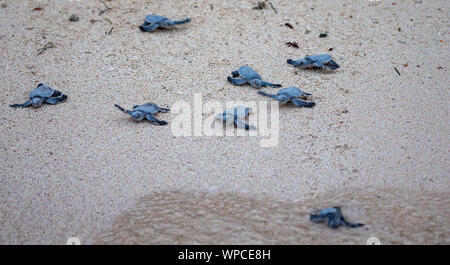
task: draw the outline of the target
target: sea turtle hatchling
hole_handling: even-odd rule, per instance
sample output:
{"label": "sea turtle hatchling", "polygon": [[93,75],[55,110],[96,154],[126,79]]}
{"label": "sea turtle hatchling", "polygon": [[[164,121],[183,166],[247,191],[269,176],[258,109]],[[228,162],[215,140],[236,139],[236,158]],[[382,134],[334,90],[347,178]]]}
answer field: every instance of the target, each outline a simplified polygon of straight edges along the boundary
{"label": "sea turtle hatchling", "polygon": [[330,207],[317,212],[310,215],[310,221],[318,223],[320,222],[327,221],[327,225],[332,228],[335,229],[342,225],[347,227],[354,228],[364,226],[364,224],[360,223],[350,223],[345,220],[341,212],[341,207]]}
{"label": "sea turtle hatchling", "polygon": [[[262,87],[281,87],[281,84],[274,84],[267,82],[261,80],[261,76],[248,66],[242,66],[237,70],[232,72],[232,77],[227,77],[228,81],[235,85],[242,85],[246,83],[248,83],[253,87],[259,88]],[[240,76],[243,78],[235,78],[238,77]]]}
{"label": "sea turtle hatchling", "polygon": [[287,63],[296,67],[305,68],[316,68],[329,69],[334,70],[340,68],[340,66],[334,61],[333,60],[331,56],[327,54],[318,54],[320,55],[316,55],[306,56],[305,58],[294,61],[295,60],[289,59],[288,58]]}
{"label": "sea turtle hatchling", "polygon": [[242,128],[246,130],[252,130],[256,129],[256,127],[248,124],[242,120],[240,119],[247,117],[252,110],[248,107],[242,106],[236,106],[236,107],[226,110],[221,114],[216,114],[216,118],[220,120],[225,124],[229,124],[233,122],[237,127]]}
{"label": "sea turtle hatchling", "polygon": [[13,104],[9,106],[16,108],[21,107],[23,108],[31,106],[37,108],[41,106],[44,102],[54,105],[64,102],[68,98],[67,95],[63,94],[59,90],[55,90],[44,84],[40,83],[39,85],[28,94],[30,99],[26,102],[22,104]]}
{"label": "sea turtle hatchling", "polygon": [[269,94],[265,92],[261,91],[258,91],[258,94],[276,99],[277,100],[281,103],[284,104],[288,103],[290,101],[299,107],[312,107],[316,105],[316,103],[302,100],[298,98],[301,97],[306,98],[310,96],[311,96],[311,94],[301,91],[298,87],[292,86],[290,87],[284,88],[279,90],[276,95],[274,94]]}
{"label": "sea turtle hatchling", "polygon": [[189,18],[187,18],[183,20],[178,21],[169,19],[160,15],[150,14],[145,17],[145,22],[139,27],[142,31],[147,32],[151,32],[159,28],[169,29],[176,25],[187,23],[191,21]]}
{"label": "sea turtle hatchling", "polygon": [[131,115],[132,119],[137,122],[141,121],[145,118],[151,122],[152,124],[159,125],[166,125],[167,123],[166,121],[162,121],[157,119],[153,115],[159,112],[163,112],[163,113],[171,111],[169,110],[171,109],[163,108],[160,107],[156,104],[151,102],[142,105],[138,105],[134,106],[132,112],[131,110],[127,110],[116,104],[114,106],[124,113]]}

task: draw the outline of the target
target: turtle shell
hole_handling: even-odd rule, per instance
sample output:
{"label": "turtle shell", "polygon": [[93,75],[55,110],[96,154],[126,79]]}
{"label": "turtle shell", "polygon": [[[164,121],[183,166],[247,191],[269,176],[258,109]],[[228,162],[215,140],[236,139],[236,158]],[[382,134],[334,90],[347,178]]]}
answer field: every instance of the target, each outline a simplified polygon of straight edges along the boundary
{"label": "turtle shell", "polygon": [[298,88],[299,87],[292,86],[290,87],[289,87],[279,90],[277,94],[280,95],[285,95],[289,97],[290,98],[294,97],[305,96],[305,93]]}
{"label": "turtle shell", "polygon": [[238,118],[242,118],[247,116],[251,110],[252,109],[244,106],[237,106],[233,108],[225,111],[223,114],[224,115],[233,117]]}
{"label": "turtle shell", "polygon": [[248,66],[243,66],[238,69],[238,73],[245,79],[261,79],[261,76],[253,70],[253,69]]}
{"label": "turtle shell", "polygon": [[318,212],[317,214],[323,215],[334,214],[338,211],[340,211],[340,207],[328,207],[330,208],[326,208]]}
{"label": "turtle shell", "polygon": [[30,98],[38,97],[45,98],[49,98],[53,95],[55,91],[51,88],[49,86],[43,85],[39,85],[38,87],[32,90],[29,94]]}
{"label": "turtle shell", "polygon": [[330,55],[326,54],[321,54],[317,55],[314,55],[305,57],[305,59],[307,59],[311,60],[315,62],[319,62],[323,64],[329,63],[332,59],[332,57]]}
{"label": "turtle shell", "polygon": [[154,103],[151,102],[138,106],[133,107],[134,111],[141,111],[147,114],[154,114],[158,112],[160,108]]}
{"label": "turtle shell", "polygon": [[145,21],[148,23],[154,24],[152,23],[158,23],[162,21],[166,20],[168,19],[164,17],[159,15],[152,14],[145,16]]}

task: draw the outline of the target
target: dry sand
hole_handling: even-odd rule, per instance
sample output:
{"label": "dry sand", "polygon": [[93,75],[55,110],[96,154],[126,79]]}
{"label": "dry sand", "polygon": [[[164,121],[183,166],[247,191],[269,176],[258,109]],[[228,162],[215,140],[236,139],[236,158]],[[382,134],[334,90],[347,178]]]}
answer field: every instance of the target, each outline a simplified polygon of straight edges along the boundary
{"label": "dry sand", "polygon": [[[0,151],[0,244],[64,244],[68,237],[77,236],[84,243],[347,243],[364,244],[368,236],[379,236],[384,243],[450,244],[449,113],[449,1],[272,1],[278,14],[271,9],[252,10],[257,1],[106,1],[112,9],[99,16],[104,6],[100,1],[2,1],[7,6],[0,8],[0,73],[2,84],[0,99]],[[281,108],[280,113],[280,141],[276,148],[260,148],[260,137],[173,137],[169,127],[158,127],[145,123],[134,123],[112,106],[116,103],[127,106],[152,100],[166,107],[179,100],[191,101],[193,93],[202,93],[204,100],[259,100],[253,88],[231,86],[225,77],[242,64],[250,65],[270,81],[299,86],[313,94],[317,105],[314,109]],[[351,221],[363,221],[366,228],[331,230],[322,225],[308,223],[308,214],[311,210],[340,204]],[[69,95],[68,102],[55,106],[46,105],[38,109],[12,109],[7,105],[25,101],[28,92],[41,81]],[[296,70],[285,63],[286,59],[329,52],[342,67],[335,73]],[[175,18],[191,17],[193,22],[170,31],[143,34],[138,28],[147,13],[157,13]],[[50,41],[54,46],[37,57],[38,50]],[[67,21],[72,12],[81,16],[78,22]],[[301,48],[288,47],[283,43],[295,40]],[[176,115],[164,114],[162,118],[170,123]],[[317,38],[324,31],[330,32],[327,38]],[[283,26],[288,21],[295,29]],[[33,11],[38,5],[44,9]]]}

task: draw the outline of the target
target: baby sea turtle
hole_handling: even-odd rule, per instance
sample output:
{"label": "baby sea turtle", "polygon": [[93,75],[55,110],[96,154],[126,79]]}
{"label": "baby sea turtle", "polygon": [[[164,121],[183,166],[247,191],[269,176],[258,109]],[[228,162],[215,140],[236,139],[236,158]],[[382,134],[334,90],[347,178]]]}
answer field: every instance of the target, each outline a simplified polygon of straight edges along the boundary
{"label": "baby sea turtle", "polygon": [[30,99],[26,102],[22,104],[13,104],[9,106],[16,108],[21,107],[23,108],[31,106],[37,108],[41,106],[44,102],[55,105],[64,102],[68,98],[67,95],[63,94],[60,91],[54,90],[48,86],[41,83],[28,94]]}
{"label": "baby sea turtle", "polygon": [[291,59],[287,59],[287,63],[296,67],[305,68],[320,68],[325,69],[325,68],[333,70],[338,69],[340,66],[335,62],[333,60],[331,56],[327,54],[319,54],[321,55],[316,55],[306,56],[305,58],[295,61]]}
{"label": "baby sea turtle", "polygon": [[[261,80],[261,76],[248,66],[242,66],[237,70],[232,72],[232,77],[227,77],[228,81],[235,85],[242,85],[246,83],[248,83],[253,87],[259,88],[262,87],[281,87],[281,84],[274,84],[266,82]],[[238,77],[240,76],[243,78],[235,78]]]}
{"label": "baby sea turtle", "polygon": [[236,106],[235,108],[229,109],[225,111],[221,114],[216,114],[216,118],[220,120],[225,124],[229,124],[233,122],[237,127],[242,128],[246,130],[252,130],[256,129],[256,127],[248,124],[242,120],[241,119],[247,117],[251,111],[251,108],[243,106]]}
{"label": "baby sea turtle", "polygon": [[269,94],[262,91],[258,91],[258,94],[269,97],[273,98],[284,104],[288,103],[290,101],[299,107],[312,107],[316,105],[316,103],[312,102],[310,102],[299,99],[299,97],[307,98],[307,97],[311,96],[311,94],[301,91],[298,87],[292,86],[290,87],[284,88],[279,90],[276,95],[274,94]]}
{"label": "baby sea turtle", "polygon": [[341,212],[341,207],[331,207],[322,210],[316,213],[310,215],[310,220],[317,223],[320,222],[327,221],[328,226],[334,229],[335,229],[342,225],[347,227],[354,228],[364,226],[364,224],[360,223],[350,223],[345,220]]}
{"label": "baby sea turtle", "polygon": [[153,14],[152,14],[145,16],[145,22],[139,27],[142,31],[146,32],[150,32],[155,30],[158,28],[170,29],[171,28],[175,25],[177,25],[187,23],[191,21],[188,17],[184,20],[177,21],[175,20],[171,20],[165,17]]}
{"label": "baby sea turtle", "polygon": [[158,106],[154,103],[150,102],[151,103],[146,103],[146,104],[133,106],[133,111],[127,110],[116,104],[114,106],[124,113],[131,115],[132,119],[137,122],[138,122],[144,119],[144,117],[148,120],[153,124],[158,125],[166,125],[167,123],[166,121],[162,121],[155,118],[153,115],[159,112],[163,112],[163,113],[171,111],[169,110],[171,109],[163,108],[162,108]]}

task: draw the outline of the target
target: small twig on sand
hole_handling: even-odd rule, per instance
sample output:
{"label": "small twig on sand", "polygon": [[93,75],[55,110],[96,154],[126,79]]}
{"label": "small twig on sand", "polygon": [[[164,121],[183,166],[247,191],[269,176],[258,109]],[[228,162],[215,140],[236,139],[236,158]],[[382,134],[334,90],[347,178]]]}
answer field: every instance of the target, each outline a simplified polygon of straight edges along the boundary
{"label": "small twig on sand", "polygon": [[48,42],[44,45],[45,46],[37,51],[39,51],[37,55],[37,56],[42,54],[45,50],[52,48],[54,48],[54,46],[52,42]]}
{"label": "small twig on sand", "polygon": [[105,20],[112,25],[113,23],[110,19],[106,18],[103,20]]}
{"label": "small twig on sand", "polygon": [[276,10],[271,2],[269,2],[269,3],[271,7],[274,11],[277,15],[278,14],[277,10]]}
{"label": "small twig on sand", "polygon": [[70,18],[69,16],[69,21],[76,22],[79,20],[79,16],[75,14],[71,14]]}
{"label": "small twig on sand", "polygon": [[299,48],[299,45],[295,42],[287,42],[285,43],[288,47]]}
{"label": "small twig on sand", "polygon": [[287,23],[283,24],[291,29],[295,28],[289,23]]}
{"label": "small twig on sand", "polygon": [[277,10],[276,10],[271,2],[268,2],[267,0],[265,1],[260,1],[256,4],[258,5],[252,8],[255,9],[260,10],[264,9],[268,8],[267,7],[266,3],[268,3],[274,11],[277,15],[278,14]]}
{"label": "small twig on sand", "polygon": [[110,10],[112,9],[103,1],[101,0],[100,1],[105,7],[105,9],[101,10],[99,13],[99,15],[101,15],[105,13]]}
{"label": "small twig on sand", "polygon": [[394,68],[395,70],[400,77],[400,73],[399,70],[395,67]]}
{"label": "small twig on sand", "polygon": [[264,2],[261,2],[261,1],[256,4],[258,5],[252,8],[254,9],[261,10],[266,8],[266,4],[264,0]]}
{"label": "small twig on sand", "polygon": [[108,33],[107,31],[106,34],[106,35],[110,35],[114,28],[113,26]]}

